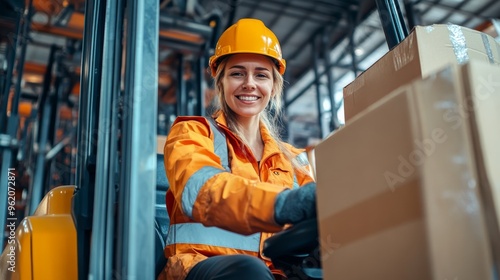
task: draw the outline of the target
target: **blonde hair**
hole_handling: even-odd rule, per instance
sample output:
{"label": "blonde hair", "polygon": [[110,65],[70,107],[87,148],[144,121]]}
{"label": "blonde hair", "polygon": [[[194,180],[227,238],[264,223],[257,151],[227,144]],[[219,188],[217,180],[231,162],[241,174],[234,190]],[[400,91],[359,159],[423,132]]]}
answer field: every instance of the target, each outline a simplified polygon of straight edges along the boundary
{"label": "blonde hair", "polygon": [[[261,122],[269,132],[271,136],[276,142],[279,148],[295,169],[305,173],[309,173],[304,167],[285,146],[283,141],[280,136],[280,129],[283,101],[282,102],[284,81],[283,77],[279,72],[275,62],[272,70],[273,80],[273,87],[272,92],[274,93],[271,97],[268,105],[259,115],[260,120]],[[222,82],[225,72],[225,67],[229,58],[232,55],[228,55],[221,58],[217,63],[217,68],[214,80],[214,86],[217,99],[213,109],[222,111],[226,117],[228,127],[247,145],[248,144],[237,121],[236,113],[231,109],[225,101],[225,94],[223,88]]]}

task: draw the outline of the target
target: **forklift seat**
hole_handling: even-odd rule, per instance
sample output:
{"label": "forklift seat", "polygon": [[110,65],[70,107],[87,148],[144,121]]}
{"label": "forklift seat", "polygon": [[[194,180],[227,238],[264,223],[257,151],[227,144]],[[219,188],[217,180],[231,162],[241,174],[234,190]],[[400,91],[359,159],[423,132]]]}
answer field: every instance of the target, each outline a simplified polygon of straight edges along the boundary
{"label": "forklift seat", "polygon": [[169,184],[167,179],[163,161],[163,154],[157,154],[157,167],[156,190],[155,217],[155,277],[157,277],[161,272],[166,264],[167,260],[164,254],[164,250],[170,221],[166,206],[166,193],[169,187]]}

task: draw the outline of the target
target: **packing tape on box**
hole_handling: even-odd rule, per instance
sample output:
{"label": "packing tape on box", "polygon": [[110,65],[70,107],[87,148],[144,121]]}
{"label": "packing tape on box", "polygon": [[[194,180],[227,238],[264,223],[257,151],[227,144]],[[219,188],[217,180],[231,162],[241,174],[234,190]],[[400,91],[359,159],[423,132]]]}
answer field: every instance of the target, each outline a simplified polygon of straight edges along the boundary
{"label": "packing tape on box", "polygon": [[467,62],[469,59],[467,51],[466,40],[464,35],[460,26],[452,24],[448,24],[449,36],[450,41],[453,47],[454,52],[456,57],[459,64],[463,64]]}
{"label": "packing tape on box", "polygon": [[489,63],[493,64],[494,62],[493,54],[491,48],[488,38],[488,36],[484,33],[481,34],[481,35],[483,42],[483,43],[485,47],[486,53],[488,57]]}
{"label": "packing tape on box", "polygon": [[[466,39],[462,30],[462,27],[454,24],[449,23],[447,26],[449,31],[449,38],[452,45],[458,63],[463,64],[469,61],[468,50],[466,43]],[[481,35],[486,54],[490,63],[494,64],[494,59],[492,49],[490,43],[486,34],[482,33]]]}

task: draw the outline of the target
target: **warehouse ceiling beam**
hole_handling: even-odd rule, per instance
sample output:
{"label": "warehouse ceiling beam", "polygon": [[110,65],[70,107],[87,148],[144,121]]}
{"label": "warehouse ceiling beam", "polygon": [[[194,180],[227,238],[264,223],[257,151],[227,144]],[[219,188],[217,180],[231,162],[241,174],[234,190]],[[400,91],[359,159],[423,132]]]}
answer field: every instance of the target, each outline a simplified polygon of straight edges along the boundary
{"label": "warehouse ceiling beam", "polygon": [[189,52],[199,53],[203,52],[205,47],[212,39],[214,30],[209,25],[192,21],[187,19],[175,17],[168,15],[160,15],[160,29],[159,33],[160,39],[160,45],[179,51],[184,52],[188,51]]}
{"label": "warehouse ceiling beam", "polygon": [[[317,17],[310,17],[308,20],[311,22],[318,24],[324,24],[326,20],[330,20],[336,17],[331,14],[333,13],[328,13],[320,11],[314,6],[306,7],[308,8],[302,7],[296,10],[285,10],[280,7],[269,6],[271,3],[265,2],[257,2],[251,1],[253,2],[242,2],[238,5],[240,5],[251,8],[252,10],[256,10],[259,7],[265,9],[267,12],[284,16],[295,18],[303,17],[306,14],[313,14]],[[248,13],[246,17],[255,17],[252,11]],[[267,4],[268,6],[264,7],[261,4]],[[323,18],[316,18],[320,16]]]}
{"label": "warehouse ceiling beam", "polygon": [[[301,97],[314,83],[314,80],[308,83],[305,87],[291,98],[287,100],[286,99],[285,106],[287,107],[294,103],[297,99]],[[330,64],[331,67],[335,67],[340,64],[340,60],[341,62],[345,57],[347,52],[342,52],[345,54],[341,56],[335,61]],[[374,33],[370,33],[366,36],[362,37],[362,41],[357,42],[359,46],[360,45],[370,38],[373,34]],[[383,44],[385,43],[385,39],[380,45],[377,45],[377,47],[367,51],[366,54],[365,58],[372,52],[378,48]],[[319,72],[319,76],[321,76],[325,74],[328,67],[324,67],[326,68]],[[341,79],[347,72],[343,75],[339,76],[337,80]],[[342,66],[343,69],[346,66]]]}
{"label": "warehouse ceiling beam", "polygon": [[[317,0],[310,3],[314,3],[314,6],[318,7],[318,10],[324,11],[326,13],[331,13],[340,14],[344,11],[348,10],[351,5],[359,5],[358,1],[345,1],[325,0]],[[290,4],[290,6],[299,10],[304,8],[300,5],[293,3],[309,3],[308,1],[298,0],[286,1],[288,0],[275,0],[272,2],[285,2]]]}
{"label": "warehouse ceiling beam", "polygon": [[171,30],[176,30],[181,33],[186,33],[200,36],[206,39],[210,37],[212,33],[212,29],[207,25],[202,24],[183,18],[179,18],[171,16],[164,15],[160,15],[160,30],[166,31]]}
{"label": "warehouse ceiling beam", "polygon": [[[477,9],[477,14],[474,14],[470,16],[466,19],[460,23],[457,24],[460,25],[464,25],[470,21],[474,19],[481,19],[483,18],[476,16],[483,13],[488,10],[491,6],[497,3],[497,0],[491,0],[491,1],[486,3]],[[444,22],[447,19],[443,19]],[[451,13],[449,16],[451,17]]]}

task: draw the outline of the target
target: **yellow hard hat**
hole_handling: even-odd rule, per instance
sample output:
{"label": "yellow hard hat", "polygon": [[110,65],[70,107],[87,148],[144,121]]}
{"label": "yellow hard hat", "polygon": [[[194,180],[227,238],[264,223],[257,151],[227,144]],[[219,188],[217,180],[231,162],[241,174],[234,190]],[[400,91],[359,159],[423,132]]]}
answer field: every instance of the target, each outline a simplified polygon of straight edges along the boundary
{"label": "yellow hard hat", "polygon": [[215,50],[215,54],[209,58],[209,64],[212,76],[215,76],[218,62],[221,57],[231,54],[242,53],[252,53],[265,55],[272,58],[277,62],[280,74],[284,74],[286,67],[286,62],[282,57],[282,51],[278,40],[275,34],[270,29],[266,27],[262,21],[255,19],[243,18],[225,30],[218,40]]}

